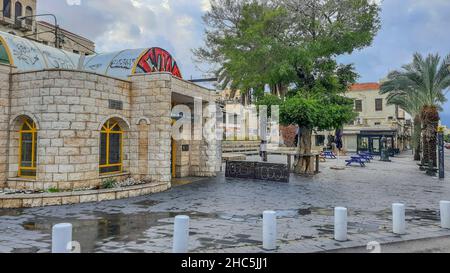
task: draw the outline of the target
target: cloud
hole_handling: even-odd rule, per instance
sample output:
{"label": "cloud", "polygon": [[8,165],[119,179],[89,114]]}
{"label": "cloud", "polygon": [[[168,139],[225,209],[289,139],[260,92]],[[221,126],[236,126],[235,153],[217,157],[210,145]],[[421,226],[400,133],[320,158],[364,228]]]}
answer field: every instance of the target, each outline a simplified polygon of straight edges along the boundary
{"label": "cloud", "polygon": [[[450,36],[447,29],[450,25],[450,1],[446,0],[435,0],[431,1],[417,0],[386,0],[382,2],[382,28],[375,39],[373,45],[360,51],[356,52],[349,56],[344,56],[339,58],[341,62],[350,63],[354,63],[358,72],[361,76],[360,81],[365,82],[374,81],[378,81],[386,76],[391,70],[400,69],[402,65],[412,61],[412,55],[416,52],[426,55],[432,53],[438,53],[443,57],[450,54]],[[444,123],[450,126],[450,102],[444,106],[444,111],[441,115]]]}
{"label": "cloud", "polygon": [[[38,13],[53,13],[57,15],[61,26],[95,41],[99,52],[112,51],[128,48],[137,48],[157,46],[165,48],[173,54],[178,62],[185,78],[196,77],[203,77],[203,72],[196,69],[191,50],[202,45],[204,27],[201,16],[211,8],[208,0],[68,0],[64,1],[46,0],[38,0]],[[390,70],[398,69],[404,64],[410,62],[414,52],[425,54],[438,52],[443,56],[450,53],[450,36],[447,31],[450,24],[450,0],[435,0],[431,1],[421,0],[373,0],[382,5],[382,28],[370,47],[339,58],[340,62],[355,63],[358,72],[361,76],[360,81],[378,81],[386,76]],[[445,124],[450,125],[450,104],[446,104],[442,116]]]}
{"label": "cloud", "polygon": [[61,26],[86,37],[96,42],[97,52],[106,52],[119,50],[127,48],[163,47],[174,55],[178,62],[185,78],[196,77],[201,77],[202,72],[196,70],[191,50],[201,45],[203,34],[203,29],[201,17],[204,11],[209,10],[209,0],[203,0],[81,0],[68,0],[64,1],[40,0],[38,6],[38,13],[48,12],[56,14]]}

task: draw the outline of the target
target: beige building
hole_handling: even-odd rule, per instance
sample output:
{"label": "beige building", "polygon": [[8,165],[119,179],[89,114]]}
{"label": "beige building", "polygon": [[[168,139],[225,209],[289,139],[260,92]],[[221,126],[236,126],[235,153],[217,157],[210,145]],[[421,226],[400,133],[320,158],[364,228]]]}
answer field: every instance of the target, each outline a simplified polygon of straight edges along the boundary
{"label": "beige building", "polygon": [[[39,21],[39,19],[44,17],[32,17],[21,20],[17,19],[24,16],[36,16],[36,5],[37,0],[0,0],[0,31],[5,32],[45,44],[54,47],[58,46],[60,48],[77,54],[90,55],[95,53],[95,43],[86,38],[59,27],[56,30],[54,25],[43,21]],[[49,20],[53,20],[50,16]]]}
{"label": "beige building", "polygon": [[194,97],[203,113],[203,124],[214,124],[217,112],[215,106],[216,96],[214,92],[182,79],[181,73],[175,60],[168,52],[160,48],[129,50],[82,57],[78,55],[5,33],[0,32],[0,187],[37,190],[54,188],[64,190],[99,186],[107,178],[122,180],[130,177],[165,185],[157,189],[164,190],[170,188],[173,177],[200,176],[215,176],[220,167],[217,138],[207,138],[193,126],[192,132],[184,134],[201,136],[199,138],[173,139],[172,124],[179,116],[173,114],[172,108],[180,104],[194,113]]}
{"label": "beige building", "polygon": [[[377,83],[363,83],[353,85],[346,94],[347,97],[353,99],[355,104],[355,111],[359,113],[358,118],[344,127],[344,132],[343,141],[344,149],[350,152],[365,151],[370,151],[376,154],[380,154],[381,144],[381,138],[386,137],[390,148],[402,151],[408,148],[411,135],[412,124],[410,115],[397,106],[387,104],[387,95],[380,95],[380,85]],[[327,145],[329,136],[334,137],[335,132],[320,132],[313,136],[313,143],[318,151],[326,145]]]}

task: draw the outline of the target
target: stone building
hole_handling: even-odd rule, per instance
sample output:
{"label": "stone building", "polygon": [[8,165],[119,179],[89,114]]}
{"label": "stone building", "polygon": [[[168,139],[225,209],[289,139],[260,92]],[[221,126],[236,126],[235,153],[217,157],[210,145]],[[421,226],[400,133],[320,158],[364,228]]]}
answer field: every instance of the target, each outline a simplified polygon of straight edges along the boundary
{"label": "stone building", "polygon": [[60,48],[64,50],[78,54],[89,55],[95,53],[95,43],[86,38],[59,27],[55,29],[54,25],[43,21],[35,20],[37,19],[46,17],[32,17],[21,20],[17,18],[25,16],[37,16],[36,12],[37,0],[0,0],[0,31],[6,32],[51,46]]}
{"label": "stone building", "polygon": [[0,186],[19,189],[75,189],[98,186],[107,178],[124,179],[129,177],[163,183],[169,188],[173,177],[198,176],[215,176],[220,164],[216,138],[208,138],[176,140],[172,139],[172,124],[178,113],[172,113],[172,106],[183,104],[194,113],[194,103],[199,101],[200,108],[203,112],[203,124],[216,123],[215,93],[182,79],[177,63],[167,51],[159,48],[151,48],[94,55],[86,57],[54,48],[9,34],[0,31]]}
{"label": "stone building", "polygon": [[[411,137],[412,127],[411,116],[403,110],[397,106],[387,104],[387,95],[380,95],[380,84],[376,83],[362,83],[353,85],[346,94],[346,97],[353,99],[355,104],[355,111],[359,114],[357,118],[349,124],[345,125],[343,139],[344,149],[350,152],[365,151],[370,151],[375,154],[380,154],[382,136],[386,137],[390,148],[404,150],[409,146]],[[314,134],[312,142],[316,150],[320,150],[327,145],[329,135],[334,136],[335,132],[319,132]]]}

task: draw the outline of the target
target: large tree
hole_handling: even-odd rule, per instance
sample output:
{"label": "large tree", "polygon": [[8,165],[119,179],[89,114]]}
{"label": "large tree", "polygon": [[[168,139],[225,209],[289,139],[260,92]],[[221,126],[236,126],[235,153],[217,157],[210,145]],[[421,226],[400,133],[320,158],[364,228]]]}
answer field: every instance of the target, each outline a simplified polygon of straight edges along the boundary
{"label": "large tree", "polygon": [[419,119],[422,127],[422,140],[423,154],[422,161],[423,165],[430,165],[437,166],[436,146],[437,142],[436,135],[440,119],[439,112],[446,101],[445,94],[450,86],[450,72],[447,65],[450,61],[450,54],[442,61],[438,54],[433,55],[431,54],[424,58],[421,54],[415,53],[411,64],[405,65],[401,71],[397,71],[390,73],[387,81],[383,84],[381,89],[383,93],[388,93],[392,98],[396,98],[398,104],[415,115],[415,119]]}
{"label": "large tree", "polygon": [[[301,130],[300,153],[305,154],[311,153],[311,140],[312,130],[331,127],[322,125],[323,120],[327,120],[330,116],[324,115],[313,118],[309,115],[332,113],[339,108],[348,111],[338,122],[332,122],[334,128],[339,128],[353,117],[348,100],[340,99],[342,95],[357,78],[352,65],[341,65],[336,62],[336,57],[370,45],[380,26],[379,15],[379,7],[368,0],[320,0],[241,1],[225,0],[211,0],[212,9],[204,17],[206,28],[206,36],[205,47],[193,51],[200,60],[215,64],[217,75],[224,87],[246,91],[253,90],[261,90],[268,86],[273,94],[285,99],[281,108],[281,116],[291,117],[284,122],[299,125]],[[298,163],[298,173],[310,173],[310,160],[306,159]],[[320,107],[320,111],[309,111],[305,117],[302,107],[312,106]],[[297,113],[295,117],[288,114]]]}

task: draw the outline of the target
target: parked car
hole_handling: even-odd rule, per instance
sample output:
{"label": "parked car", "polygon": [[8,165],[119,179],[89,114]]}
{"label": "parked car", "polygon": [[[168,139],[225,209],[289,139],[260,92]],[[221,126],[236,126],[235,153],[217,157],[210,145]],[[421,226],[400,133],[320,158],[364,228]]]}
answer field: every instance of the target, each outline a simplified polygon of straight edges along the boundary
{"label": "parked car", "polygon": [[444,145],[446,149],[450,149],[450,143],[445,143]]}

